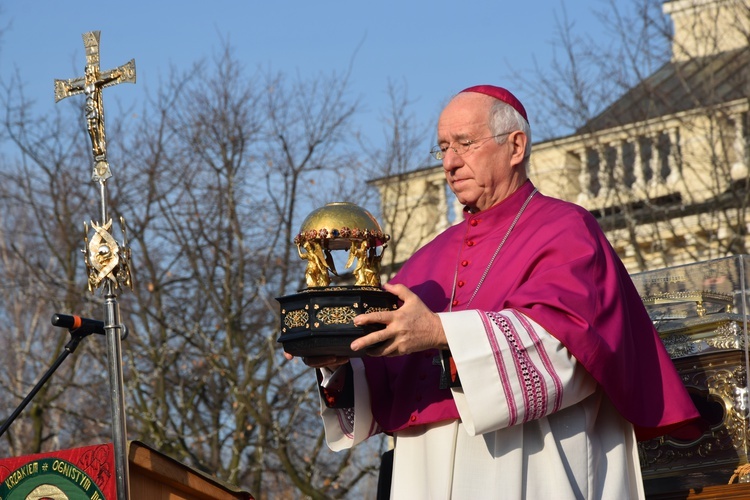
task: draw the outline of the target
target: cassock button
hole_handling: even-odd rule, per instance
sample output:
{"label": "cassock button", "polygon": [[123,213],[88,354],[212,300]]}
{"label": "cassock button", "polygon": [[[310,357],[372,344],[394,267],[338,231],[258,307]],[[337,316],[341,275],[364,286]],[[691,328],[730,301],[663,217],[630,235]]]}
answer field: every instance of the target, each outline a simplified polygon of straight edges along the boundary
{"label": "cassock button", "polygon": [[466,242],[466,245],[470,247],[474,246],[474,244],[475,244],[473,240],[470,240]]}
{"label": "cassock button", "polygon": [[453,300],[452,304],[453,306],[457,306],[459,303],[460,302],[456,299],[457,300]]}
{"label": "cassock button", "polygon": [[470,221],[470,225],[475,227],[476,226],[477,226],[479,222],[477,221],[479,220],[473,219]]}
{"label": "cassock button", "polygon": [[417,416],[415,415],[411,415],[410,417],[410,421],[413,422],[415,422],[417,420]]}
{"label": "cassock button", "polygon": [[467,260],[463,260],[461,263],[462,266],[465,267],[469,265],[469,261]]}
{"label": "cassock button", "polygon": [[463,287],[465,284],[466,283],[462,280],[460,281],[458,281],[457,286],[459,287]]}

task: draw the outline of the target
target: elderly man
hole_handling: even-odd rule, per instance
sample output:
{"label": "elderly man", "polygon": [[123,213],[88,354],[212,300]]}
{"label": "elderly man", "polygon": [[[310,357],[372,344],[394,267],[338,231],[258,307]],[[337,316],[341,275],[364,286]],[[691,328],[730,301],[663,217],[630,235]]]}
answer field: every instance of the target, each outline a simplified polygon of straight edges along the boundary
{"label": "elderly man", "polygon": [[627,274],[594,218],[583,208],[541,194],[526,176],[530,150],[530,131],[525,109],[507,89],[486,85],[465,89],[452,99],[440,116],[433,155],[441,161],[450,187],[465,208],[462,222],[448,229],[416,253],[385,288],[403,302],[398,310],[357,316],[355,324],[380,323],[386,327],[354,341],[351,348],[367,354],[361,358],[318,357],[304,360],[320,370],[323,417],[329,447],[335,450],[348,448],[381,431],[396,436],[391,498],[615,499],[644,497],[635,438],[659,436],[698,416]]}

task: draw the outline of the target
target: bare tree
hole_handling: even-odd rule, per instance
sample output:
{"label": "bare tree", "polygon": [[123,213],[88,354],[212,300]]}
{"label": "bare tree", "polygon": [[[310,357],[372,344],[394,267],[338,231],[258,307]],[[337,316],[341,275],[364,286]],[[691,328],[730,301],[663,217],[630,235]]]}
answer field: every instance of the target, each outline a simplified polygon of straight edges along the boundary
{"label": "bare tree", "polygon": [[337,75],[289,82],[283,75],[268,73],[248,78],[228,47],[211,65],[198,65],[183,76],[174,75],[149,107],[151,113],[123,161],[128,170],[116,200],[122,210],[134,214],[129,223],[136,259],[134,267],[137,289],[128,306],[138,322],[132,328],[135,344],[127,376],[134,400],[131,416],[137,433],[170,455],[258,494],[301,494],[314,498],[342,497],[366,477],[373,465],[356,461],[357,453],[333,454],[326,448],[318,415],[318,399],[313,371],[296,362],[284,362],[277,340],[279,332],[278,305],[273,298],[297,290],[303,277],[302,263],[291,250],[292,239],[305,215],[323,202],[349,197],[360,189],[350,172],[359,162],[345,148],[356,106],[346,98],[347,80]]}
{"label": "bare tree", "polygon": [[[97,207],[92,192],[82,187],[80,180],[89,164],[83,147],[79,147],[83,129],[70,128],[64,110],[41,118],[31,117],[31,104],[25,100],[17,75],[3,87],[2,103],[5,110],[3,128],[8,138],[20,151],[18,158],[6,158],[1,172],[0,205],[3,214],[0,232],[2,314],[7,328],[1,334],[5,347],[0,365],[3,404],[8,416],[61,354],[69,338],[64,331],[53,328],[49,321],[54,312],[90,314],[97,301],[80,293],[84,277],[81,255],[84,213]],[[54,383],[45,384],[26,410],[24,418],[16,421],[5,436],[1,454],[20,455],[76,443],[83,444],[101,439],[106,431],[103,419],[109,412],[98,402],[106,399],[106,378],[102,377],[104,346],[96,339],[89,339],[57,370]],[[77,403],[83,400],[90,401],[85,407]]]}
{"label": "bare tree", "polygon": [[[748,171],[747,167],[748,119],[748,7],[745,1],[728,1],[665,14],[661,0],[636,0],[626,5],[609,0],[599,19],[614,36],[609,45],[576,36],[574,27],[564,15],[556,37],[563,56],[554,61],[551,72],[539,67],[531,78],[518,75],[544,102],[538,122],[554,125],[544,132],[556,138],[536,144],[531,168],[540,183],[554,194],[577,201],[596,214],[615,247],[632,272],[747,252]],[[560,132],[573,130],[573,134],[560,136]]]}
{"label": "bare tree", "polygon": [[383,270],[390,278],[407,258],[439,231],[447,227],[449,209],[447,187],[442,169],[433,168],[426,150],[427,139],[432,133],[432,128],[418,123],[412,109],[413,102],[408,98],[408,86],[404,83],[399,85],[391,81],[388,85],[388,95],[390,99],[390,110],[380,118],[384,125],[384,144],[378,148],[370,148],[368,152],[370,184],[378,188],[380,201],[380,214],[384,228],[391,238],[383,259]]}

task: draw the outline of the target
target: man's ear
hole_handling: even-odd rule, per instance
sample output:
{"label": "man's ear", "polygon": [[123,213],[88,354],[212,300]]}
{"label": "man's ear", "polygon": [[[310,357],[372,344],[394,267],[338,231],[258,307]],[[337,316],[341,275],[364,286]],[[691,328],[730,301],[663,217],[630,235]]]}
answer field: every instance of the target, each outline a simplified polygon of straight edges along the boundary
{"label": "man's ear", "polygon": [[511,166],[516,166],[523,163],[525,156],[528,138],[524,132],[518,130],[510,133],[507,140],[511,145],[512,149],[511,158]]}

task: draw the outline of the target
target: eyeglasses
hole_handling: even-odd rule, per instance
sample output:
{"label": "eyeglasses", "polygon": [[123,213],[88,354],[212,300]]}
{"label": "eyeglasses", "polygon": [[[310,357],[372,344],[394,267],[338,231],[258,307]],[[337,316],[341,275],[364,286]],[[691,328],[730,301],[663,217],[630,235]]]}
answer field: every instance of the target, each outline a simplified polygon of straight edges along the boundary
{"label": "eyeglasses", "polygon": [[461,156],[468,152],[471,146],[473,145],[482,143],[490,139],[494,139],[512,133],[513,131],[507,132],[488,137],[465,141],[460,141],[452,146],[449,144],[443,146],[439,145],[434,146],[430,151],[430,153],[436,160],[440,160],[444,159],[446,153],[449,148],[453,150],[455,154]]}

